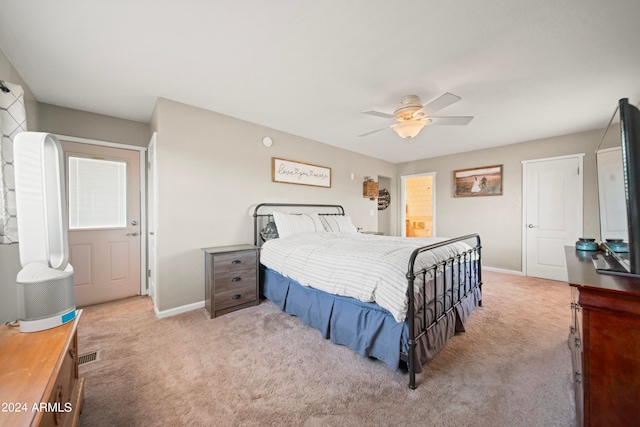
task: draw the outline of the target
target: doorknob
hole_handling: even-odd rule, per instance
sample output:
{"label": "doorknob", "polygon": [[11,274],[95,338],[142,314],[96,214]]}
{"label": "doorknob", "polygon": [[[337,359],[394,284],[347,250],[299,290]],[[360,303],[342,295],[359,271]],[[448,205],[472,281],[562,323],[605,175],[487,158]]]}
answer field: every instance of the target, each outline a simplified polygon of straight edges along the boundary
{"label": "doorknob", "polygon": [[133,233],[128,233],[125,235],[130,236],[137,236],[140,234],[137,232],[131,232]]}
{"label": "doorknob", "polygon": [[539,227],[532,225],[534,224],[528,224],[528,228],[537,228]]}

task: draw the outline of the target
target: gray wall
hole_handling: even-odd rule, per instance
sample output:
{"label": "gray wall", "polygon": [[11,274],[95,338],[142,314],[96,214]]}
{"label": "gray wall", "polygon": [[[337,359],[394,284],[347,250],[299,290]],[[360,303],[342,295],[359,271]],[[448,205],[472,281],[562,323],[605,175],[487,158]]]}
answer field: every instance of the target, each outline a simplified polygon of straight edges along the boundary
{"label": "gray wall", "polygon": [[[18,317],[17,298],[16,276],[20,268],[18,248],[17,244],[0,245],[0,323],[14,320]],[[17,72],[2,50],[0,50],[0,79],[12,83],[21,85],[24,90],[24,97],[26,109],[28,130],[39,131],[39,107],[37,101],[26,84]]]}
{"label": "gray wall", "polygon": [[148,146],[150,138],[149,127],[148,123],[141,123],[112,117],[53,105],[40,102],[40,131],[62,135],[139,146],[144,147]]}
{"label": "gray wall", "polygon": [[[157,306],[162,311],[204,300],[204,256],[201,248],[253,242],[252,216],[253,208],[262,202],[316,203],[342,204],[357,226],[367,230],[377,230],[377,202],[362,197],[362,183],[365,176],[396,176],[396,165],[391,163],[334,147],[212,112],[165,99],[158,99],[151,123],[151,130],[158,133],[159,210],[158,245],[158,279]],[[271,182],[271,157],[276,157],[326,166],[332,168],[332,189]],[[269,136],[274,140],[272,148],[265,148],[261,143],[263,136]],[[351,181],[351,172],[356,177]]]}
{"label": "gray wall", "polygon": [[[437,172],[436,204],[437,228],[437,236],[450,237],[478,232],[482,239],[484,265],[512,271],[522,271],[522,161],[572,154],[585,153],[584,164],[584,236],[599,237],[599,218],[597,198],[597,184],[595,162],[595,152],[602,136],[602,130],[593,131],[519,143],[495,148],[409,162],[398,165],[398,177],[418,173]],[[453,198],[453,170],[503,164],[503,195],[478,198]]]}

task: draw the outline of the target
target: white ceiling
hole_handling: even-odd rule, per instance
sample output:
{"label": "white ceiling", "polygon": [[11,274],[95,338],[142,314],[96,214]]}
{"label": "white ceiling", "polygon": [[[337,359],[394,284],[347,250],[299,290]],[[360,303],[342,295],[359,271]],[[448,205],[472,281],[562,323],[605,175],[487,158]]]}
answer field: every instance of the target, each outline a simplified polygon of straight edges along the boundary
{"label": "white ceiling", "polygon": [[[628,97],[634,103],[640,99],[640,0],[454,0],[242,0],[136,0],[84,1],[80,0],[0,1],[0,46],[40,102],[144,122],[148,122],[157,97],[164,97],[395,163],[600,128],[606,126],[619,98]],[[365,137],[356,136],[391,123],[382,118],[364,115],[361,111],[373,109],[392,113],[402,96],[415,93],[426,103],[447,91],[462,97],[461,101],[441,111],[441,115],[471,115],[476,118],[467,126],[433,126],[424,128],[417,138],[403,141],[391,129]]]}

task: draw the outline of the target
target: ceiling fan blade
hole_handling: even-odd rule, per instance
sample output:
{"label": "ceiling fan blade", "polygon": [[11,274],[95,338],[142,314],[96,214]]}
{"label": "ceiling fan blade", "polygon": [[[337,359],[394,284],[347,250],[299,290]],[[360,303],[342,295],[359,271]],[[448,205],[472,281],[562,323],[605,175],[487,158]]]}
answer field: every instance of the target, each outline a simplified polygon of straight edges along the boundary
{"label": "ceiling fan blade", "polygon": [[386,127],[375,130],[359,135],[358,136],[358,137],[362,137],[367,136],[371,134],[375,133],[388,129],[393,125],[389,126],[386,126]]}
{"label": "ceiling fan blade", "polygon": [[428,116],[457,102],[461,100],[461,97],[450,93],[446,93],[432,101],[424,105],[421,110]]}
{"label": "ceiling fan blade", "polygon": [[391,119],[394,119],[394,115],[376,111],[369,110],[371,111],[364,111],[361,113],[374,116]]}
{"label": "ceiling fan blade", "polygon": [[433,116],[428,118],[431,119],[430,125],[467,125],[473,118],[473,116],[448,116],[450,117],[443,116],[435,117]]}

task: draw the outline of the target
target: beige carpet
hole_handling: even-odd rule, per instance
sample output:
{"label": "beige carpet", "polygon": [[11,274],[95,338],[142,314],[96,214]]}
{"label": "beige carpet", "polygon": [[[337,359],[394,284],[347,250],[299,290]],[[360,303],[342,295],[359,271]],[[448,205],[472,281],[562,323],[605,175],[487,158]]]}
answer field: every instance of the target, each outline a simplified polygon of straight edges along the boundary
{"label": "beige carpet", "polygon": [[570,289],[566,283],[486,272],[484,278],[484,306],[473,312],[467,324],[467,332],[453,337],[444,350],[428,363],[416,390],[407,389],[408,375],[394,372],[380,362],[362,358],[347,348],[333,344],[295,318],[283,313],[269,302],[210,320],[203,309],[160,320],[156,319],[149,298],[141,297],[86,308],[80,321],[79,344],[81,354],[98,349],[98,360],[80,366],[80,374],[86,378],[85,405],[80,420],[82,426],[396,426],[569,426],[575,424],[570,355],[567,343],[570,319]]}

